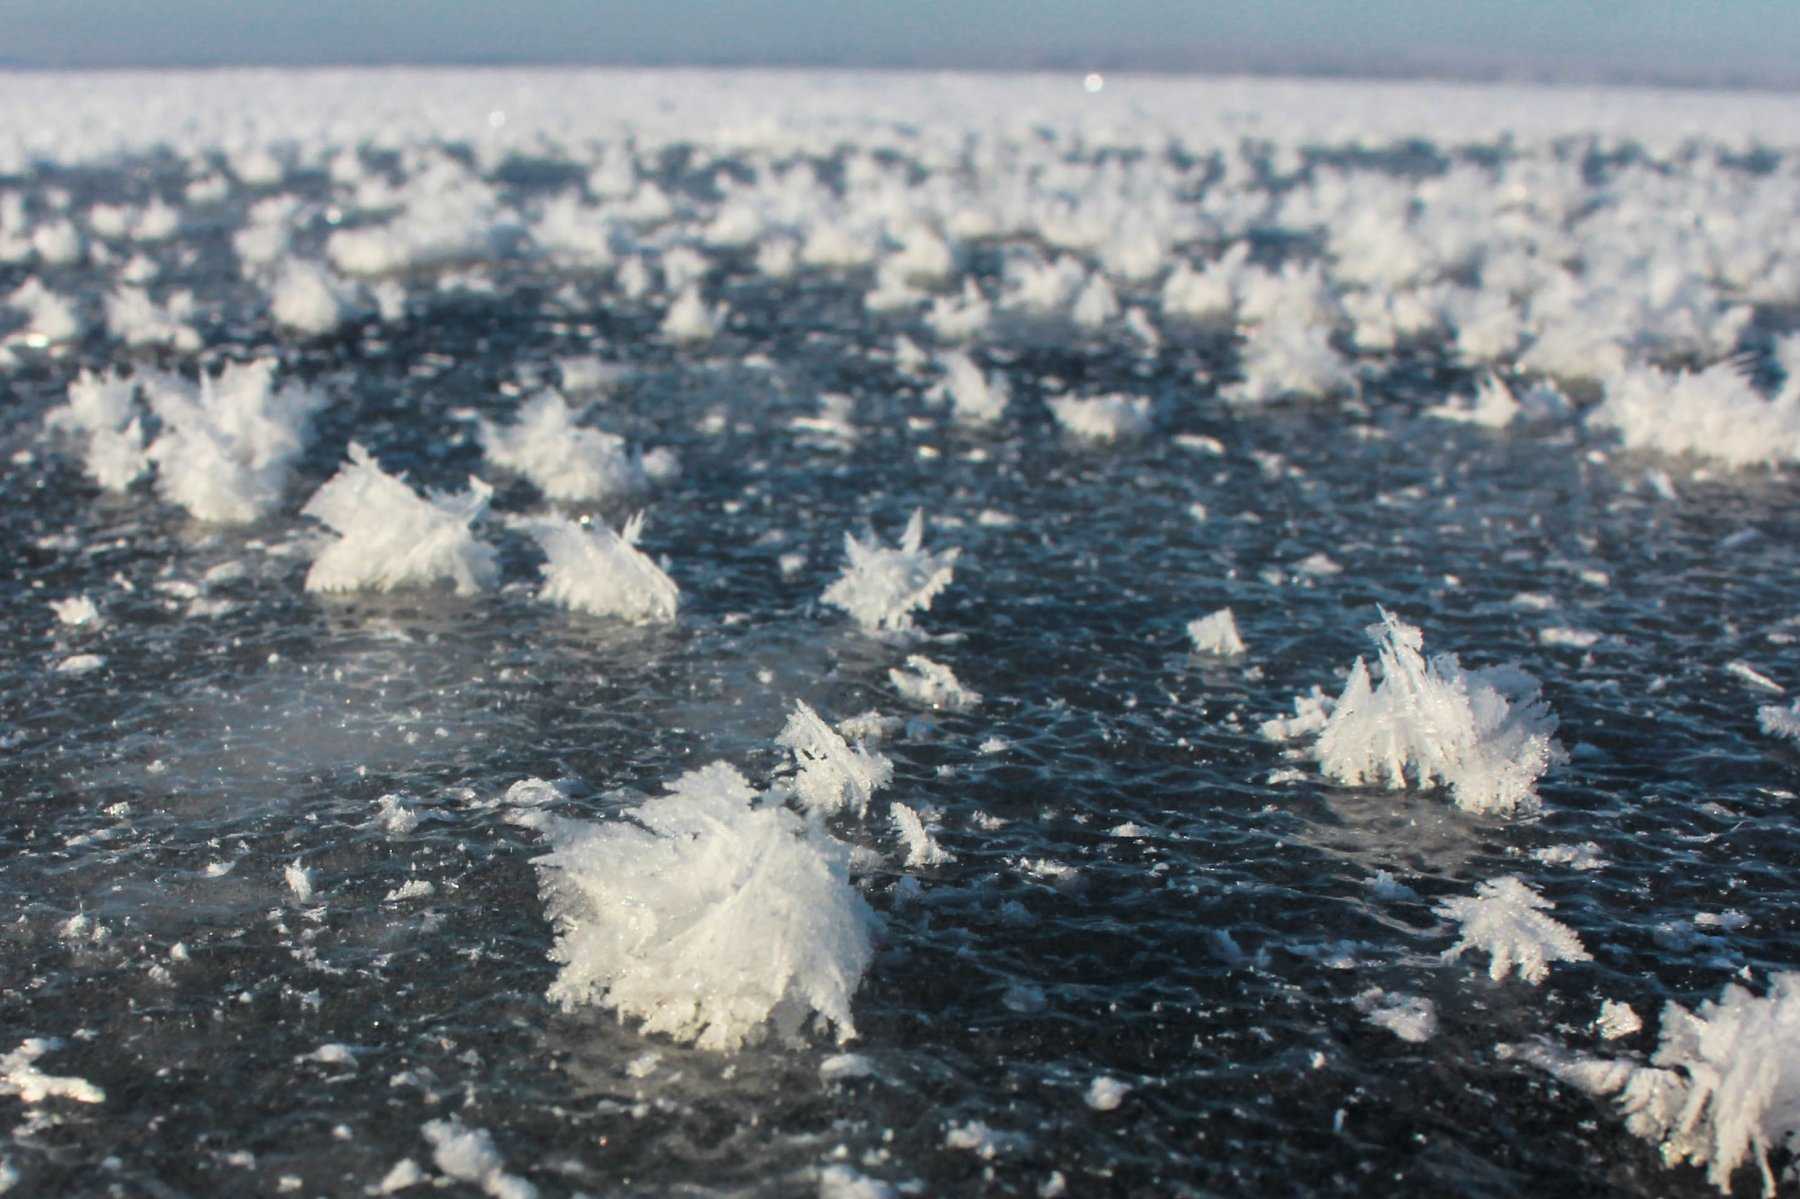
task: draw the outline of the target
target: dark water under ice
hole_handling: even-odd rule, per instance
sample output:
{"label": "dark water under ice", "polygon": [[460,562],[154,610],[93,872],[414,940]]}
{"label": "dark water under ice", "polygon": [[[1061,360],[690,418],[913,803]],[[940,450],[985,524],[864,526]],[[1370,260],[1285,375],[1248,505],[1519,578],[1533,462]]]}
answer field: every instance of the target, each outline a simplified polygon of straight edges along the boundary
{"label": "dark water under ice", "polygon": [[[1231,353],[1218,334],[1173,335],[1157,355],[1047,326],[1006,327],[992,343],[1015,397],[992,431],[957,430],[884,355],[896,325],[861,313],[860,278],[722,284],[738,319],[703,351],[671,351],[654,336],[661,311],[509,266],[497,297],[415,294],[412,319],[293,348],[221,299],[209,354],[273,348],[335,396],[282,516],[242,531],[197,527],[147,494],[103,498],[37,429],[76,366],[114,360],[98,338],[64,361],[27,360],[0,395],[0,1053],[31,1035],[65,1038],[38,1066],[104,1087],[103,1105],[0,1103],[21,1194],[179,1195],[362,1192],[406,1156],[431,1169],[421,1124],[449,1114],[491,1131],[509,1169],[551,1195],[808,1194],[825,1162],[932,1195],[1035,1192],[1059,1171],[1072,1194],[1710,1194],[1698,1169],[1670,1170],[1606,1108],[1493,1051],[1540,1033],[1587,1047],[1602,998],[1629,1001],[1650,1025],[1666,999],[1696,1004],[1746,966],[1755,978],[1800,965],[1795,753],[1756,731],[1758,693],[1725,668],[1733,660],[1800,686],[1800,493],[1787,476],[1675,478],[1673,501],[1643,482],[1648,461],[1596,455],[1572,428],[1499,436],[1422,417],[1462,377],[1421,352],[1378,368],[1360,403],[1232,414],[1215,395]],[[642,1038],[601,1010],[562,1014],[543,998],[555,971],[531,858],[542,849],[495,802],[524,776],[572,779],[568,813],[601,816],[686,769],[723,756],[759,776],[779,760],[771,740],[797,697],[834,720],[873,707],[915,721],[889,744],[896,800],[942,812],[941,842],[957,856],[901,903],[892,867],[863,879],[888,931],[854,1005],[868,1077],[822,1081],[833,1045],[767,1046],[724,1058]],[[300,505],[355,437],[415,483],[454,488],[482,467],[469,413],[510,413],[501,382],[551,377],[555,356],[594,351],[638,370],[591,418],[642,445],[676,448],[684,473],[651,500],[645,542],[683,589],[679,624],[645,631],[538,606],[530,542],[498,529],[505,583],[490,595],[325,599],[306,594]],[[1464,816],[1437,795],[1365,794],[1272,775],[1293,767],[1255,728],[1316,682],[1334,691],[1379,603],[1473,665],[1514,659],[1541,680],[1572,758],[1543,779],[1544,815],[1513,823]],[[929,513],[928,546],[962,546],[954,584],[922,619],[928,652],[986,699],[967,716],[916,711],[886,681],[906,651],[863,636],[817,598],[837,573],[846,530],[894,535],[915,505]],[[1542,890],[1596,958],[1555,967],[1542,986],[1488,980],[1484,955],[1439,961],[1455,937],[1431,905],[1508,872]],[[1079,392],[1152,395],[1156,434],[1138,443],[1086,448],[1063,437],[1040,402],[1050,377]],[[1417,1046],[1365,1021],[1353,1000],[1372,985],[1431,998],[1443,1029]],[[848,450],[810,443],[788,426],[823,390],[853,395],[862,437]],[[1251,652],[1228,664],[1189,655],[1185,622],[1231,606]],[[107,618],[94,632],[58,628],[47,601],[85,593]],[[990,1160],[944,1142],[970,1120],[1010,1134]],[[1593,841],[1606,865],[1590,872],[1542,862],[1531,851]],[[420,812],[417,831],[390,836],[373,819],[389,793]],[[502,513],[536,508],[533,489],[487,471]],[[1100,1074],[1132,1087],[1115,1111],[1093,1111],[1083,1095]],[[1541,644],[1551,625],[1599,632],[1591,649]],[[312,869],[317,894],[302,903],[282,881],[294,861]],[[80,651],[107,659],[88,675],[51,670]],[[840,829],[899,860],[886,829]],[[1417,894],[1389,900],[1370,888],[1380,870]],[[303,1059],[332,1043],[352,1047],[355,1065]],[[1741,928],[1696,928],[1696,913],[1745,915]],[[1321,577],[1294,568],[1318,552],[1343,568]],[[1175,442],[1180,433],[1217,437],[1223,456]],[[1550,612],[1513,604],[1520,591],[1554,597]],[[432,895],[383,900],[417,878]]]}

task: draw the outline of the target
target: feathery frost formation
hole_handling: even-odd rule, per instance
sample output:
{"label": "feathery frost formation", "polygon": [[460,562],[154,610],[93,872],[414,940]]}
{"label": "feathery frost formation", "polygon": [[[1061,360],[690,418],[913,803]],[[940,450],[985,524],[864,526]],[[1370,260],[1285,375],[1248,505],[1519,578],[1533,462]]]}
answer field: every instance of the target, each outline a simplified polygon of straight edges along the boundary
{"label": "feathery frost formation", "polygon": [[530,534],[547,556],[539,597],[549,603],[599,616],[612,616],[637,623],[672,622],[676,616],[680,596],[676,583],[636,545],[642,532],[643,514],[638,512],[617,532],[601,521],[586,525],[566,517],[555,515],[521,519],[513,524]]}
{"label": "feathery frost formation", "polygon": [[1383,610],[1381,622],[1366,630],[1378,648],[1381,683],[1376,687],[1362,658],[1356,659],[1342,693],[1327,707],[1307,709],[1297,700],[1297,713],[1324,715],[1324,720],[1272,721],[1264,725],[1264,735],[1277,740],[1318,730],[1311,752],[1328,778],[1348,786],[1397,788],[1446,786],[1459,807],[1478,814],[1507,816],[1534,812],[1539,805],[1535,782],[1562,751],[1553,738],[1557,723],[1540,697],[1536,681],[1515,667],[1464,671],[1453,653],[1424,658],[1421,631]]}
{"label": "feathery frost formation", "polygon": [[1616,430],[1627,448],[1651,450],[1671,455],[1696,454],[1737,466],[1800,462],[1800,391],[1787,390],[1771,399],[1760,394],[1735,362],[1721,362],[1698,372],[1664,370],[1652,365],[1627,369],[1606,379],[1606,400],[1586,418],[1591,427]]}
{"label": "feathery frost formation", "polygon": [[52,410],[46,418],[47,427],[64,433],[82,442],[84,471],[107,491],[123,492],[149,468],[143,424],[134,401],[139,383],[114,371],[101,375],[85,369],[67,386],[67,403]]}
{"label": "feathery frost formation", "polygon": [[1555,905],[1511,875],[1478,884],[1474,897],[1454,897],[1443,900],[1433,910],[1440,916],[1460,922],[1459,941],[1443,955],[1451,961],[1471,948],[1490,955],[1489,976],[1499,982],[1516,969],[1521,978],[1535,985],[1547,978],[1549,962],[1578,962],[1592,960],[1575,932],[1546,914]]}
{"label": "feathery frost formation", "polygon": [[1233,612],[1230,608],[1223,608],[1188,623],[1186,629],[1196,653],[1228,657],[1243,655],[1248,650],[1238,630]]}
{"label": "feathery frost formation", "polygon": [[564,398],[554,391],[541,392],[519,409],[517,422],[507,426],[481,421],[480,436],[489,462],[524,476],[550,500],[576,502],[604,500],[641,491],[653,476],[669,473],[673,458],[661,453],[647,461],[616,435],[576,425],[574,414]]}
{"label": "feathery frost formation", "polygon": [[814,822],[781,805],[778,795],[758,794],[734,767],[717,762],[674,779],[665,792],[605,823],[550,819],[542,825],[551,851],[536,859],[544,901],[558,936],[551,957],[563,965],[548,995],[567,1009],[589,1004],[606,1006],[651,1032],[728,1053],[772,1035],[784,1041],[798,1037],[808,1022],[832,1027],[840,1043],[855,1036],[850,1001],[871,960],[878,919],[849,882],[849,849]]}
{"label": "feathery frost formation", "polygon": [[156,488],[165,500],[182,507],[201,520],[232,524],[250,523],[274,509],[283,496],[292,464],[305,448],[311,419],[327,403],[323,392],[294,382],[274,386],[275,361],[265,358],[248,364],[228,364],[217,377],[202,372],[197,387],[176,376],[152,373],[143,383],[149,405],[163,427],[147,454],[156,466]]}
{"label": "feathery frost formation", "polygon": [[903,697],[927,707],[959,712],[969,711],[980,704],[981,696],[961,683],[950,668],[921,655],[908,655],[906,669],[891,668],[888,673],[890,680]]}
{"label": "feathery frost formation", "polygon": [[892,780],[893,767],[885,756],[850,744],[801,700],[796,702],[796,709],[777,738],[777,743],[793,751],[798,769],[791,787],[805,811],[816,816],[829,816],[847,812],[858,818],[865,817],[873,794]]}
{"label": "feathery frost formation", "polygon": [[1631,1133],[1658,1145],[1666,1164],[1706,1166],[1707,1178],[1722,1193],[1731,1193],[1733,1177],[1747,1163],[1757,1167],[1764,1196],[1773,1199],[1780,1185],[1769,1156],[1784,1152],[1786,1181],[1800,1182],[1800,972],[1774,974],[1763,996],[1729,982],[1717,1000],[1703,1001],[1695,1012],[1671,1000],[1662,1011],[1659,1046],[1648,1062],[1573,1054],[1547,1043],[1505,1047],[1514,1055],[1593,1095],[1613,1097]]}
{"label": "feathery frost formation", "polygon": [[961,551],[955,547],[931,553],[922,548],[924,525],[923,509],[914,510],[895,548],[884,547],[876,537],[864,542],[853,534],[845,534],[846,564],[840,577],[823,592],[822,601],[848,612],[866,631],[904,633],[913,630],[912,611],[929,609],[934,598],[953,580],[953,564]]}
{"label": "feathery frost formation", "polygon": [[459,595],[471,595],[492,585],[498,573],[493,549],[475,539],[470,526],[485,510],[493,488],[471,476],[469,491],[452,495],[433,493],[420,497],[402,479],[386,474],[362,446],[352,441],[348,448],[349,462],[315,492],[300,513],[319,521],[338,536],[320,549],[306,577],[306,588],[313,591],[390,590],[449,581]]}

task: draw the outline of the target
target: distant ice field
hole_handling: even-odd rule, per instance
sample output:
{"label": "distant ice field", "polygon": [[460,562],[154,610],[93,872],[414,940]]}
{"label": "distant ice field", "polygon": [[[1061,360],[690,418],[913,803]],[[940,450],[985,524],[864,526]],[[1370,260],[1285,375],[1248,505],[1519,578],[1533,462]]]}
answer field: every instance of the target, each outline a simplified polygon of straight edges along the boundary
{"label": "distant ice field", "polygon": [[0,74],[0,1120],[0,1194],[930,1195],[1794,1194],[1800,1165],[1800,96],[1079,76],[553,71]]}

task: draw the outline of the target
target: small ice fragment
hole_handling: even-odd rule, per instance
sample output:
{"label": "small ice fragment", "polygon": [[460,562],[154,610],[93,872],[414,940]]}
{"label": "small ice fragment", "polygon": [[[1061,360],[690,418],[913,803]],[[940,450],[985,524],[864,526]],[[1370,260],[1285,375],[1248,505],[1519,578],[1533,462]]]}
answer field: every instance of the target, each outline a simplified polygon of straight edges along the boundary
{"label": "small ice fragment", "polygon": [[1575,870],[1588,871],[1604,868],[1609,863],[1602,855],[1600,847],[1597,843],[1590,841],[1577,845],[1563,845],[1544,847],[1533,851],[1531,856],[1538,861],[1550,865],[1567,866]]}
{"label": "small ice fragment", "polygon": [[422,1169],[410,1158],[403,1158],[392,1167],[375,1186],[369,1189],[369,1193],[377,1195],[390,1195],[423,1183],[428,1179]]}
{"label": "small ice fragment", "polygon": [[944,1143],[947,1148],[971,1151],[984,1160],[992,1160],[999,1155],[1026,1149],[1030,1143],[1029,1137],[1021,1133],[996,1130],[979,1121],[969,1121],[963,1124],[953,1125],[947,1130]]}
{"label": "small ice fragment", "polygon": [[627,1064],[625,1070],[626,1075],[633,1079],[644,1079],[657,1070],[662,1060],[662,1053],[655,1051],[646,1051],[630,1060]]}
{"label": "small ice fragment", "polygon": [[420,1130],[433,1147],[435,1166],[450,1179],[476,1184],[493,1199],[536,1199],[537,1189],[528,1181],[505,1172],[503,1160],[494,1145],[491,1133],[485,1129],[467,1127],[456,1116],[426,1122]]}
{"label": "small ice fragment", "polygon": [[980,704],[981,696],[960,683],[951,669],[920,655],[910,655],[906,662],[907,670],[896,668],[889,670],[890,680],[903,697],[928,707],[956,712],[965,712]]}
{"label": "small ice fragment", "polygon": [[1786,693],[1784,687],[1746,662],[1739,660],[1734,660],[1726,664],[1727,672],[1754,688],[1760,689],[1777,695]]}
{"label": "small ice fragment", "polygon": [[840,1053],[825,1058],[820,1064],[818,1070],[820,1080],[827,1084],[875,1076],[874,1063],[864,1055],[852,1053]]}
{"label": "small ice fragment", "polygon": [[1239,633],[1232,610],[1227,607],[1190,622],[1186,627],[1196,653],[1228,657],[1241,655],[1246,652],[1246,647]]}
{"label": "small ice fragment", "polygon": [[284,867],[284,880],[297,901],[303,903],[310,901],[314,894],[314,885],[311,871],[296,861]]}
{"label": "small ice fragment", "polygon": [[356,1064],[355,1051],[350,1047],[341,1043],[328,1043],[320,1046],[311,1052],[296,1058],[297,1061],[346,1066],[354,1068]]}
{"label": "small ice fragment", "polygon": [[822,1167],[819,1172],[817,1199],[900,1199],[901,1191],[885,1182],[867,1177],[842,1164],[833,1164]]}
{"label": "small ice fragment", "polygon": [[1105,395],[1086,399],[1068,397],[1050,398],[1047,403],[1058,423],[1068,434],[1091,441],[1106,442],[1143,436],[1150,431],[1150,402],[1147,398],[1118,395]]}
{"label": "small ice fragment", "polygon": [[896,801],[891,806],[892,819],[907,846],[906,867],[932,867],[955,861],[955,857],[942,847],[917,813],[909,805]]}
{"label": "small ice fragment", "polygon": [[75,596],[66,599],[50,601],[50,605],[59,622],[76,628],[100,623],[100,617],[97,607],[88,596]]}
{"label": "small ice fragment", "polygon": [[1094,1078],[1085,1092],[1084,1099],[1088,1106],[1097,1111],[1110,1111],[1119,1107],[1125,1095],[1132,1089],[1130,1085],[1105,1075]]}
{"label": "small ice fragment", "polygon": [[1370,988],[1356,998],[1356,1008],[1372,1023],[1391,1032],[1404,1041],[1421,1043],[1431,1039],[1438,1030],[1438,1022],[1435,1006],[1430,999],[1413,995],[1387,992],[1379,988]]}
{"label": "small ice fragment", "polygon": [[1538,641],[1546,646],[1584,649],[1590,648],[1601,640],[1602,635],[1598,632],[1570,627],[1545,627],[1538,631]]}
{"label": "small ice fragment", "polygon": [[1770,705],[1758,707],[1758,721],[1761,731],[1767,735],[1785,738],[1800,743],[1800,698],[1788,706]]}
{"label": "small ice fragment", "polygon": [[1592,1022],[1602,1038],[1611,1041],[1639,1032],[1643,1025],[1642,1019],[1628,1003],[1603,1000],[1599,1016]]}
{"label": "small ice fragment", "polygon": [[89,1104],[105,1101],[105,1091],[80,1078],[46,1075],[35,1066],[36,1061],[45,1054],[61,1047],[62,1041],[52,1038],[27,1038],[16,1050],[0,1056],[0,1095],[13,1095],[26,1104],[35,1104],[49,1098],[65,1098]]}
{"label": "small ice fragment", "polygon": [[99,654],[86,653],[71,656],[60,661],[54,668],[56,673],[68,675],[82,675],[99,669],[104,666],[106,659]]}
{"label": "small ice fragment", "polygon": [[436,894],[435,884],[428,880],[414,878],[410,879],[399,887],[387,892],[384,898],[384,902],[394,903],[423,898],[430,898]]}

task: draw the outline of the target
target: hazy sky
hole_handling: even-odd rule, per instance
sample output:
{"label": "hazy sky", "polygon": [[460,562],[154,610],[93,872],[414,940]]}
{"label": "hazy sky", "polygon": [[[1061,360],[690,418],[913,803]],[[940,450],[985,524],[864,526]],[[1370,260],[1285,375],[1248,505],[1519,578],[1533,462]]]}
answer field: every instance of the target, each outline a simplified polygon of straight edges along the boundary
{"label": "hazy sky", "polygon": [[1423,73],[1536,73],[1567,77],[1667,76],[1706,79],[1800,80],[1800,0],[1096,0],[448,0],[0,0],[0,62],[58,66],[254,63],[482,62],[590,62],[1122,67],[1230,69],[1302,68]]}

